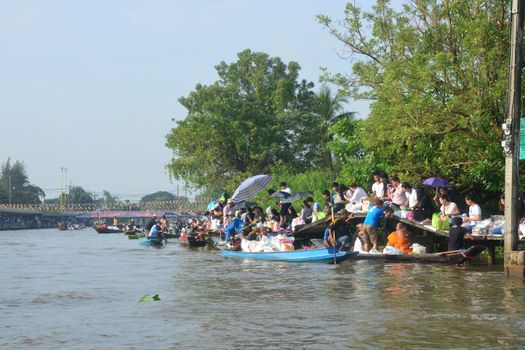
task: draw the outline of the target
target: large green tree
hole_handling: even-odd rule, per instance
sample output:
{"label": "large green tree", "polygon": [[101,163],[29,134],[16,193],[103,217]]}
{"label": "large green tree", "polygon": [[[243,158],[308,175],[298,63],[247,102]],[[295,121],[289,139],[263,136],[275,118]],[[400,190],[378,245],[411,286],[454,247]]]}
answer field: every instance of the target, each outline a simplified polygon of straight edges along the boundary
{"label": "large green tree", "polygon": [[354,97],[371,100],[370,117],[354,129],[358,139],[362,144],[364,157],[393,171],[403,174],[404,178],[419,181],[424,177],[436,175],[446,177],[454,184],[464,188],[470,187],[499,190],[503,181],[503,158],[500,145],[501,127],[505,113],[509,40],[509,1],[497,0],[407,0],[400,9],[393,9],[387,0],[378,0],[368,13],[351,3],[347,4],[343,21],[335,22],[325,16],[318,16],[319,21],[343,44],[352,57],[353,66],[350,73],[327,76],[329,81],[339,84],[342,90]]}
{"label": "large green tree", "polygon": [[39,187],[34,185],[29,182],[25,167],[23,163],[19,161],[15,161],[12,165],[10,158],[2,165],[0,177],[0,203],[9,203],[9,201],[13,204],[30,204],[41,203],[41,200],[45,195],[44,191]]}
{"label": "large green tree", "polygon": [[330,88],[325,85],[320,90],[317,95],[317,110],[318,120],[317,127],[313,129],[318,133],[320,138],[319,142],[324,152],[323,157],[325,167],[326,166],[334,173],[334,166],[332,156],[332,152],[329,147],[329,144],[333,141],[334,135],[332,128],[338,121],[351,122],[355,116],[355,112],[344,112],[344,106],[348,101],[346,96],[339,93],[333,94]]}
{"label": "large green tree", "polygon": [[141,202],[156,201],[172,201],[176,199],[177,197],[171,193],[166,191],[159,191],[154,193],[143,196],[140,200]]}
{"label": "large green tree", "polygon": [[70,188],[69,193],[66,198],[67,198],[67,202],[71,204],[90,204],[95,202],[95,201],[91,193],[87,191],[80,186],[74,186]]}
{"label": "large green tree", "polygon": [[312,152],[316,148],[306,145],[306,141],[313,143],[318,140],[304,140],[303,136],[304,124],[301,119],[308,118],[315,95],[312,91],[313,84],[305,81],[298,82],[299,66],[296,62],[283,63],[279,58],[271,57],[266,54],[246,50],[238,54],[238,60],[230,65],[223,62],[216,66],[219,80],[208,86],[198,84],[188,97],[183,97],[178,100],[188,111],[184,120],[178,121],[176,126],[167,137],[167,146],[174,151],[174,158],[168,166],[171,176],[188,181],[200,187],[205,186],[231,189],[247,176],[270,172],[274,166],[284,164],[298,171],[309,166],[308,152]]}

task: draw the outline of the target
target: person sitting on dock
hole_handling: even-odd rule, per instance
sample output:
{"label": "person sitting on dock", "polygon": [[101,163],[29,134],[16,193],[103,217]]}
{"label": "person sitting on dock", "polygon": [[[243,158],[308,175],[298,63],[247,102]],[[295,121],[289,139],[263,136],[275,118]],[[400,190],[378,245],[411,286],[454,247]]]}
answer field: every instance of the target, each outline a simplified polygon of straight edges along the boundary
{"label": "person sitting on dock", "polygon": [[407,227],[404,223],[400,222],[396,225],[396,229],[394,232],[390,233],[387,239],[387,246],[392,247],[398,250],[404,254],[409,254],[412,250],[409,248],[411,244],[410,241],[410,234],[407,229]]}
{"label": "person sitting on dock", "polygon": [[405,192],[402,187],[400,180],[397,175],[393,175],[391,178],[391,183],[393,190],[391,193],[390,197],[388,198],[391,202],[391,206],[395,209],[393,210],[399,210],[404,207],[408,206],[408,200],[406,196]]}
{"label": "person sitting on dock", "polygon": [[469,213],[463,217],[463,225],[468,229],[466,230],[471,231],[473,227],[481,221],[481,209],[479,205],[477,204],[472,195],[468,194],[465,197],[465,201],[469,208]]}
{"label": "person sitting on dock", "polygon": [[339,218],[332,222],[331,218],[328,219],[329,225],[324,234],[324,246],[329,247],[334,246],[333,239],[335,235],[335,245],[345,245],[350,243],[350,238],[352,235],[352,224],[348,221],[352,218],[349,212],[345,209],[340,210],[340,218]]}
{"label": "person sitting on dock", "polygon": [[464,238],[472,239],[466,228],[462,226],[463,222],[462,218],[458,216],[451,218],[452,224],[449,230],[449,236],[448,249],[449,251],[462,249],[463,247]]}
{"label": "person sitting on dock", "polygon": [[449,219],[454,216],[456,216],[460,214],[460,212],[456,204],[449,199],[451,198],[447,195],[442,195],[438,198],[441,204],[440,211],[441,220],[444,220]]}
{"label": "person sitting on dock", "polygon": [[367,198],[367,194],[365,190],[354,182],[350,185],[350,189],[354,192],[352,196],[349,200],[349,202],[346,206],[346,210],[353,213],[356,212],[361,212],[362,210],[362,205],[363,199]]}

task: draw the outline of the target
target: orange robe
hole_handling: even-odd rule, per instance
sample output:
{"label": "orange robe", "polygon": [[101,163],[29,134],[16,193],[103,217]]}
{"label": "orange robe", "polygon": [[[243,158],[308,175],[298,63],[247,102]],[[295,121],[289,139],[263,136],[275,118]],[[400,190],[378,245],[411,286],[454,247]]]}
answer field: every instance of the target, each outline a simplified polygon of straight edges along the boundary
{"label": "orange robe", "polygon": [[409,240],[405,237],[399,237],[399,235],[394,231],[388,236],[387,241],[388,239],[387,246],[391,246],[402,251],[405,254],[409,254],[413,250],[409,248],[410,244]]}

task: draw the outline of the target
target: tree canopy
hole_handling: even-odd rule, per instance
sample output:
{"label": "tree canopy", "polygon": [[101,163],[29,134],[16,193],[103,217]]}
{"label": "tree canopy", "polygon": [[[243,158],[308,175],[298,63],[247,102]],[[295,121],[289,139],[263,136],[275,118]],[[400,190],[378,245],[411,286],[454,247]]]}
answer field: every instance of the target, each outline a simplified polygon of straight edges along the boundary
{"label": "tree canopy", "polygon": [[141,202],[156,201],[172,201],[176,199],[177,197],[169,192],[165,191],[159,191],[154,193],[143,196],[140,200]]}
{"label": "tree canopy", "polygon": [[[356,137],[361,144],[357,148],[351,135],[342,136],[353,140],[349,146],[361,150],[356,154],[365,162],[359,164],[367,169],[374,163],[392,172],[402,173],[403,177],[417,181],[429,176],[443,176],[462,188],[474,187],[497,191],[501,189],[503,181],[503,157],[500,145],[502,124],[505,115],[508,57],[509,2],[498,0],[421,0],[405,2],[400,10],[394,10],[386,0],[378,0],[370,12],[365,12],[351,3],[347,3],[344,20],[335,22],[325,16],[318,16],[319,21],[344,45],[352,59],[351,73],[345,74],[326,75],[324,79],[337,84],[352,97],[371,100],[369,118],[354,125]],[[338,132],[344,132],[349,125],[339,125]],[[356,165],[349,161],[348,167]],[[346,169],[348,173],[356,170]]]}
{"label": "tree canopy", "polygon": [[29,203],[41,203],[41,199],[44,198],[45,194],[41,188],[30,183],[27,175],[25,165],[19,161],[15,161],[13,165],[9,159],[2,166],[0,176],[0,203],[9,203],[9,200],[12,204]]}
{"label": "tree canopy", "polygon": [[188,111],[186,118],[178,121],[167,138],[167,146],[174,151],[174,158],[168,166],[171,175],[177,178],[186,180],[198,186],[208,186],[231,189],[246,177],[254,174],[271,172],[273,167],[284,165],[299,171],[309,168],[317,153],[322,152],[317,145],[319,140],[312,136],[312,127],[315,123],[315,94],[312,90],[314,85],[310,82],[298,80],[300,65],[295,62],[284,63],[281,59],[262,53],[246,50],[238,54],[238,60],[230,64],[223,62],[216,66],[219,80],[208,86],[198,84],[188,97],[182,97],[178,100]]}

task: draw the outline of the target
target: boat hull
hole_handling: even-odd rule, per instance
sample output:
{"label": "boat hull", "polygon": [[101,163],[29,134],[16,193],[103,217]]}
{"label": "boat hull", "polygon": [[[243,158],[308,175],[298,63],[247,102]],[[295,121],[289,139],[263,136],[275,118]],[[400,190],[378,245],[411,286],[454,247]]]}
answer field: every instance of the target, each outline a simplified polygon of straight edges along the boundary
{"label": "boat hull", "polygon": [[97,227],[93,228],[98,232],[96,233],[103,234],[120,233],[121,233],[124,231],[120,229],[104,228],[95,228]]}
{"label": "boat hull", "polygon": [[473,246],[463,251],[458,251],[428,254],[405,254],[401,255],[381,254],[358,254],[351,257],[350,260],[363,260],[380,261],[386,263],[414,263],[437,264],[461,264],[472,259],[481,253],[486,247],[481,246]]}
{"label": "boat hull", "polygon": [[[293,262],[313,262],[334,263],[334,252],[332,248],[323,248],[319,249],[298,250],[283,252],[262,252],[256,253],[233,251],[222,251],[219,255],[226,257],[235,258],[256,259],[280,261]],[[359,254],[356,252],[348,252],[344,251],[335,253],[335,261],[338,263],[350,257]]]}
{"label": "boat hull", "polygon": [[187,242],[190,247],[204,247],[207,245],[207,241],[205,240],[199,240],[192,236],[188,236],[187,238]]}
{"label": "boat hull", "polygon": [[154,238],[150,238],[144,237],[139,239],[139,244],[143,245],[144,246],[154,246],[158,247],[163,246],[163,241],[162,239]]}

